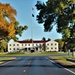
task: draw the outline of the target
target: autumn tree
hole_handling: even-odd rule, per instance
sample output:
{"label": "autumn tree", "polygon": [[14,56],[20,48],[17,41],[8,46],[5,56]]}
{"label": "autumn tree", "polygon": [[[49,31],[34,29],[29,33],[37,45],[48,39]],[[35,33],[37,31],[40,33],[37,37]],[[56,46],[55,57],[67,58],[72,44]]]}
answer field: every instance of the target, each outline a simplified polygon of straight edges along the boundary
{"label": "autumn tree", "polygon": [[[15,9],[9,4],[5,3],[7,4],[0,3],[0,49],[5,49],[5,46],[7,45],[3,45],[4,41],[2,40],[5,40],[5,43],[12,39],[16,41],[17,39],[18,41],[18,37],[15,35],[17,35],[21,36],[23,31],[27,29],[29,27],[25,26],[21,26],[18,21],[17,21],[15,17],[16,17],[17,13]],[[2,43],[2,41],[3,41],[3,42]]]}
{"label": "autumn tree", "polygon": [[16,10],[11,7],[10,4],[4,4],[0,3],[0,38],[4,38],[9,37],[7,38],[12,37],[16,36],[15,35],[15,27],[14,29],[15,24],[13,24],[17,21],[16,20],[14,16],[16,15]]}
{"label": "autumn tree", "polygon": [[0,38],[2,39],[11,40],[9,39],[14,39],[14,40],[18,39],[16,36],[17,34],[21,36],[22,35],[22,31],[27,29],[27,26],[26,26],[22,27],[24,26],[19,26],[19,22],[17,21],[15,17],[17,14],[16,10],[11,6],[9,5],[11,4],[6,4],[8,3],[4,4],[0,3]]}

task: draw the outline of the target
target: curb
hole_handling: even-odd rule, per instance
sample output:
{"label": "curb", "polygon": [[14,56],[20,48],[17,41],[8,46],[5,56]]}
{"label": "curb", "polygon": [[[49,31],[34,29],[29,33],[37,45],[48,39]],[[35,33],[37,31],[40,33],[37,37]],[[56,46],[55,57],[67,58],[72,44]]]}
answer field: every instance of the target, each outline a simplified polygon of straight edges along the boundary
{"label": "curb", "polygon": [[67,58],[66,60],[68,61],[75,62],[75,59]]}

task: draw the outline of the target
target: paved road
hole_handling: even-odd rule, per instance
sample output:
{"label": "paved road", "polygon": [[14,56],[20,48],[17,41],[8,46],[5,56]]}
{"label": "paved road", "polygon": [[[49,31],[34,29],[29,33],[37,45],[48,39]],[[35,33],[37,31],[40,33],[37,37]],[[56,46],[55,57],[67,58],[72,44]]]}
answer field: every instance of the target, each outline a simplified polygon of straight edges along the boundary
{"label": "paved road", "polygon": [[3,64],[0,65],[0,75],[75,75],[75,72],[71,71],[72,70],[67,69],[55,64],[55,61],[54,63],[51,59],[50,61],[45,55],[45,57],[41,56],[39,57],[17,57],[17,59],[13,61],[7,62]]}

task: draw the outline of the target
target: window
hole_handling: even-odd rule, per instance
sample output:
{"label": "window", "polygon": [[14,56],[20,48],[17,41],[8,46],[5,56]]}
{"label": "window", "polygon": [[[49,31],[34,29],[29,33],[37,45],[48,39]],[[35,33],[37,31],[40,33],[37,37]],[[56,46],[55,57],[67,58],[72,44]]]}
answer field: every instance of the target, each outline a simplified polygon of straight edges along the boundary
{"label": "window", "polygon": [[24,45],[27,46],[27,44]]}
{"label": "window", "polygon": [[15,44],[12,45],[15,46]]}
{"label": "window", "polygon": [[19,50],[19,48],[16,49]]}
{"label": "window", "polygon": [[55,49],[57,49],[56,46]]}
{"label": "window", "polygon": [[47,44],[48,46],[50,45],[48,44]]}
{"label": "window", "polygon": [[55,45],[57,45],[56,42]]}
{"label": "window", "polygon": [[11,51],[11,48],[10,49]]}
{"label": "window", "polygon": [[16,45],[19,46],[19,44]]}
{"label": "window", "polygon": [[53,45],[52,42],[51,45]]}
{"label": "window", "polygon": [[53,49],[53,47],[50,48]]}
{"label": "window", "polygon": [[48,47],[47,49],[49,49]]}
{"label": "window", "polygon": [[15,48],[12,49],[15,50]]}
{"label": "window", "polygon": [[11,47],[11,44],[10,45]]}

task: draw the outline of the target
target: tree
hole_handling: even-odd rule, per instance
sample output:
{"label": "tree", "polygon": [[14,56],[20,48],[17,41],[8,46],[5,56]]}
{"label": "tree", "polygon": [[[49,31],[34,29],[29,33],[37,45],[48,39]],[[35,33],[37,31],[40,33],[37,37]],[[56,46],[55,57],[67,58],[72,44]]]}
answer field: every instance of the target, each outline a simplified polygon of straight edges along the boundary
{"label": "tree", "polygon": [[[57,32],[58,32],[62,34],[62,35],[65,39],[66,40],[70,39],[68,40],[70,40],[74,38],[75,38],[75,0],[49,0],[45,3],[41,3],[43,2],[37,1],[37,2],[35,6],[36,6],[37,10],[39,10],[39,14],[37,15],[37,19],[38,23],[43,23],[44,27],[44,30],[47,31],[51,31],[52,30],[54,25],[56,25],[57,29],[56,28]],[[70,45],[73,45],[71,44],[70,43],[69,41],[69,44]],[[68,31],[68,35],[67,33]],[[73,41],[72,43],[74,43]]]}
{"label": "tree", "polygon": [[7,52],[7,42],[4,41],[6,40],[0,40],[0,52]]}
{"label": "tree", "polygon": [[1,42],[3,40],[5,40],[7,42],[12,39],[16,41],[17,39],[18,41],[18,37],[15,35],[17,35],[21,36],[24,30],[25,30],[29,27],[25,26],[23,26],[19,25],[19,23],[16,19],[15,17],[17,14],[16,10],[9,4],[5,3],[7,4],[4,4],[0,2],[0,49],[2,49],[3,52],[6,46],[7,47],[5,44],[5,42]]}
{"label": "tree", "polygon": [[14,16],[16,15],[16,10],[11,7],[10,4],[4,4],[0,3],[0,38],[13,37],[14,37],[15,30],[14,26],[16,25],[14,23],[16,20]]}
{"label": "tree", "polygon": [[47,41],[50,41],[51,39],[49,37]]}
{"label": "tree", "polygon": [[46,41],[46,38],[44,37],[41,39],[44,41]]}
{"label": "tree", "polygon": [[64,42],[62,39],[57,39],[54,41],[58,42],[59,46],[58,44],[59,48],[58,46],[59,50],[60,51],[65,51],[63,50]]}
{"label": "tree", "polygon": [[11,39],[14,39],[16,42],[18,39],[16,35],[22,36],[23,31],[28,29],[28,26],[25,25],[25,26],[20,25],[19,22],[16,21],[15,24],[15,37]]}
{"label": "tree", "polygon": [[11,4],[6,4],[8,3],[4,4],[0,3],[0,38],[3,39],[7,40],[8,41],[11,39],[17,40],[18,39],[16,35],[20,35],[20,37],[24,29],[25,31],[27,28],[27,26],[22,27],[24,26],[19,26],[19,21],[18,23],[15,17],[17,14],[16,10],[11,6],[9,5]]}
{"label": "tree", "polygon": [[75,9],[74,11],[75,7],[74,0],[49,0],[45,3],[42,3],[39,1],[38,0],[36,5],[35,5],[37,9],[38,11],[39,9],[39,14],[37,16],[38,23],[44,23],[44,27],[45,31],[51,31],[53,27],[53,26],[57,24],[57,32],[62,32],[63,29],[69,27],[74,26],[75,18]]}

